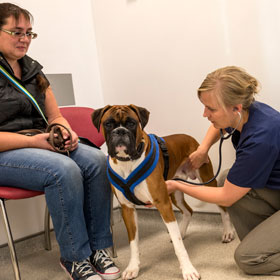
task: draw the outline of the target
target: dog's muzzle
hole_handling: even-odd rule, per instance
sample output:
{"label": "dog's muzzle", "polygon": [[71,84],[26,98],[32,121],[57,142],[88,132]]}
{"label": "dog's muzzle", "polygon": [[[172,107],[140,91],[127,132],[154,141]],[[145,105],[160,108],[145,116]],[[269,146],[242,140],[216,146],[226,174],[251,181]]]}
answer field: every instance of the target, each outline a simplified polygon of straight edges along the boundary
{"label": "dog's muzzle", "polygon": [[132,147],[133,138],[129,130],[123,127],[118,127],[111,131],[108,141],[108,152],[110,156],[114,157],[118,156],[123,157],[128,157],[130,153],[133,148]]}
{"label": "dog's muzzle", "polygon": [[129,130],[123,127],[116,127],[111,133],[107,143],[109,156],[119,159],[117,160],[126,161],[136,159],[140,157],[143,151],[144,145],[142,141],[136,148],[136,139],[132,132]]}

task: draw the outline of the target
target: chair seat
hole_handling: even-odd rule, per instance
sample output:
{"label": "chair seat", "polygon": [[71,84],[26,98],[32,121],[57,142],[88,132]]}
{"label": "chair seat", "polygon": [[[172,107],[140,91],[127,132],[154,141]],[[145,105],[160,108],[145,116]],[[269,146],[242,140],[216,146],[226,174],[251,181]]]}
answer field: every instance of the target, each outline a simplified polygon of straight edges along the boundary
{"label": "chair seat", "polygon": [[0,186],[0,198],[7,199],[15,199],[13,200],[20,199],[29,198],[40,195],[44,194],[44,192],[38,191],[29,190],[18,188],[12,187]]}

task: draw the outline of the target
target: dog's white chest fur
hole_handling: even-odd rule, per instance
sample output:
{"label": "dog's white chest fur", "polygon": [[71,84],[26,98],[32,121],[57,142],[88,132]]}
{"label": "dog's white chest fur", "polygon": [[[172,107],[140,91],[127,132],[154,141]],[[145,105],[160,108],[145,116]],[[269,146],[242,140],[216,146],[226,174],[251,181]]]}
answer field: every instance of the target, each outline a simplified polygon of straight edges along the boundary
{"label": "dog's white chest fur", "polygon": [[[114,162],[110,157],[109,162],[111,167],[118,175],[124,179],[128,178],[128,177],[142,162],[145,158],[144,152],[139,159],[132,161],[117,161],[117,163],[114,163]],[[150,202],[152,203],[152,198],[148,190],[148,186],[147,185],[146,180],[144,180],[138,184],[135,188],[134,191],[134,195],[140,200],[145,203]],[[132,204],[129,200],[128,201],[122,193],[122,192],[117,189],[116,188],[116,193],[118,198],[121,203],[130,204]]]}

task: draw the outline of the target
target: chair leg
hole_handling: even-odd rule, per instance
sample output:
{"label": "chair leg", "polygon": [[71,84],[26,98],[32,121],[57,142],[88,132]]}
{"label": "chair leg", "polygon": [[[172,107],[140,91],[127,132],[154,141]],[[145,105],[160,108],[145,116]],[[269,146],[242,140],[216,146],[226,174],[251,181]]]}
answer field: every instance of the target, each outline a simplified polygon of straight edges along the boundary
{"label": "chair leg", "polygon": [[8,245],[10,250],[10,254],[14,272],[15,279],[17,280],[21,280],[20,274],[17,257],[15,249],[14,243],[10,226],[8,218],[4,200],[2,199],[0,199],[0,203],[2,211],[5,227],[8,240]]}
{"label": "chair leg", "polygon": [[51,248],[50,230],[50,214],[47,206],[46,204],[45,213],[44,228],[45,244],[45,249],[47,250],[51,250],[52,246]]}
{"label": "chair leg", "polygon": [[111,198],[111,215],[110,226],[113,240],[112,253],[112,257],[115,258],[117,257],[117,252],[115,244],[115,239],[113,227],[114,223],[113,212],[113,201],[114,195],[112,191]]}

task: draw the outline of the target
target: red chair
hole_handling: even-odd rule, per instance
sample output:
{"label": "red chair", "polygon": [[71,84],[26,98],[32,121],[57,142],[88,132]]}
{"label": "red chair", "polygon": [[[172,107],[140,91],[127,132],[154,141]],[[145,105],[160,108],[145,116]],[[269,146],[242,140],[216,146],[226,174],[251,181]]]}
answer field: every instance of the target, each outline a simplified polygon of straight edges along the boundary
{"label": "red chair", "polygon": [[[21,280],[20,274],[17,257],[9,221],[5,205],[5,200],[15,200],[29,198],[37,196],[44,194],[44,192],[37,191],[33,191],[19,188],[13,187],[0,186],[0,204],[3,216],[5,228],[7,236],[9,249],[15,277],[16,280]],[[45,213],[45,223],[44,227],[45,237],[45,250],[51,250],[50,231],[50,217],[49,212],[46,206]]]}
{"label": "red chair", "polygon": [[[68,121],[74,131],[80,136],[86,138],[92,142],[99,147],[105,142],[103,135],[97,131],[97,130],[93,125],[91,119],[91,115],[94,110],[92,108],[84,107],[73,106],[69,107],[61,107],[60,110],[62,114]],[[20,274],[17,257],[11,230],[6,209],[5,204],[5,200],[13,200],[29,198],[44,194],[43,192],[36,191],[32,191],[14,187],[0,186],[0,204],[3,215],[5,227],[7,235],[11,258],[14,271],[15,279],[20,280],[21,279]],[[46,250],[51,250],[50,233],[50,216],[48,210],[46,206],[45,217],[45,246]],[[116,256],[115,249],[113,246],[113,256]],[[112,227],[112,219],[111,222],[111,230],[113,230]]]}
{"label": "red chair", "polygon": [[93,124],[91,118],[91,114],[93,113],[94,109],[87,107],[69,106],[71,107],[60,107],[60,112],[69,123],[73,131],[75,131],[78,135],[78,136],[86,138],[99,147],[104,144],[105,140],[102,134],[97,131],[97,130]]}

